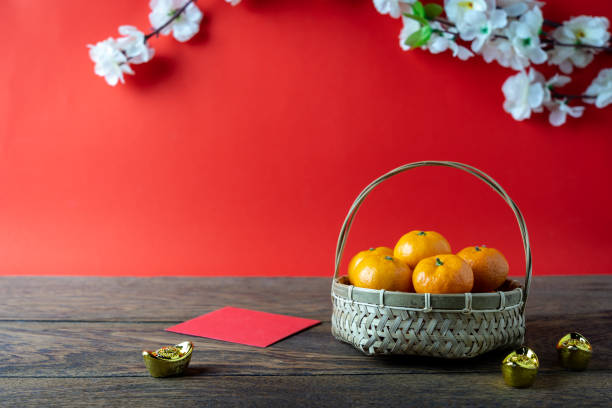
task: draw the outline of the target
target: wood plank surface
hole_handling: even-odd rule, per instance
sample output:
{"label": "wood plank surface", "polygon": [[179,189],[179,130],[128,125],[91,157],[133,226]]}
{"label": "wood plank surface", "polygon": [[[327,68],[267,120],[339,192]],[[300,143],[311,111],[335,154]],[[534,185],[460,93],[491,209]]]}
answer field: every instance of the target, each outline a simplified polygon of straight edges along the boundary
{"label": "wood plank surface", "polygon": [[[612,275],[574,277],[538,277],[534,284],[527,311],[527,342],[540,356],[541,368],[535,386],[528,390],[514,390],[503,385],[499,365],[506,351],[496,351],[466,362],[414,357],[366,357],[348,345],[336,341],[330,334],[330,280],[318,278],[149,278],[0,277],[0,406],[56,405],[60,400],[67,405],[115,405],[122,401],[131,405],[164,406],[171,400],[179,404],[208,403],[212,405],[285,405],[328,406],[365,405],[374,400],[378,406],[435,406],[488,405],[515,406],[528,400],[541,407],[570,404],[610,406],[612,379],[611,355],[612,309],[609,303]],[[165,332],[164,328],[226,305],[231,305],[322,320],[322,324],[266,348],[258,348]],[[188,376],[174,379],[151,379],[145,369],[139,351],[177,342],[191,339],[196,346]],[[592,341],[596,352],[587,372],[580,373],[565,371],[558,364],[554,345],[560,336],[570,331],[580,331]]]}
{"label": "wood plank surface", "polygon": [[331,279],[313,278],[158,278],[51,277],[0,277],[0,320],[39,320],[124,321],[150,322],[165,321],[182,321],[211,311],[225,305],[298,315],[302,317],[329,320],[331,313]]}
{"label": "wood plank surface", "polygon": [[[130,321],[148,322],[165,321],[181,321],[230,304],[237,307],[249,307],[261,310],[298,315],[308,318],[329,319],[331,312],[330,292],[332,279],[318,278],[112,278],[94,277],[0,277],[0,320],[29,320]],[[578,315],[595,311],[610,311],[609,294],[612,287],[612,275],[586,275],[582,276],[557,276],[535,277],[532,284],[531,296],[528,301],[528,318],[543,315],[547,316]]]}
{"label": "wood plank surface", "polygon": [[[331,325],[327,322],[298,334],[267,348],[259,348],[165,332],[169,324],[149,323],[93,323],[7,322],[0,324],[0,338],[4,345],[0,377],[109,376],[123,375],[140,376],[148,375],[139,352],[143,349],[155,349],[160,345],[177,343],[186,340],[193,340],[196,352],[192,358],[192,364],[208,367],[210,375],[295,375],[307,371],[312,374],[423,373],[486,372],[499,372],[499,364],[507,351],[493,352],[468,361],[452,361],[411,356],[367,357],[346,344],[338,342],[330,335]],[[563,320],[533,319],[528,322],[529,344],[537,353],[541,361],[541,372],[559,370],[554,343],[567,331],[578,326],[595,344],[597,355],[590,364],[590,371],[610,369],[611,343],[599,335],[612,325],[612,316],[608,315],[594,319],[570,318]]]}
{"label": "wood plank surface", "polygon": [[[18,407],[63,406],[99,406],[194,407],[198,406],[245,407],[453,407],[461,406],[478,407],[569,407],[577,405],[587,407],[609,407],[611,403],[610,394],[610,377],[588,371],[576,374],[565,372],[541,374],[531,389],[514,389],[506,387],[501,377],[483,373],[450,374],[443,377],[436,375],[424,375],[417,378],[410,374],[351,376],[324,375],[215,377],[198,374],[177,378],[160,379],[127,377],[123,378],[72,378],[69,384],[63,379],[0,379],[0,389],[4,389],[3,401]],[[579,375],[580,381],[574,380]]]}

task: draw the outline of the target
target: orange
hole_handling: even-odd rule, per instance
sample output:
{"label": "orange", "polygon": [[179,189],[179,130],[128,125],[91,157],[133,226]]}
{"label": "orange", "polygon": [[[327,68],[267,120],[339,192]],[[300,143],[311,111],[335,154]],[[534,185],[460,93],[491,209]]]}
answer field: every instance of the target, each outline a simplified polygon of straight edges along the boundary
{"label": "orange", "polygon": [[411,231],[400,238],[394,249],[394,256],[407,263],[410,268],[414,268],[420,260],[432,256],[442,254],[451,254],[451,248],[447,240],[440,234],[434,231]]}
{"label": "orange", "polygon": [[349,280],[353,279],[350,277],[354,275],[354,271],[357,265],[367,256],[371,254],[376,253],[384,255],[393,256],[393,249],[386,247],[379,247],[375,248],[369,248],[368,250],[364,250],[359,252],[353,257],[349,263],[348,268],[348,272]]}
{"label": "orange", "polygon": [[351,284],[358,287],[374,289],[378,290],[383,289],[391,291],[412,291],[412,271],[405,263],[398,259],[390,256],[374,252],[364,257],[355,268],[351,277],[349,277]]}
{"label": "orange", "polygon": [[419,262],[415,268],[412,276],[414,289],[418,293],[430,293],[434,294],[455,293],[463,293],[472,291],[474,278],[473,273],[468,263],[458,256],[451,254],[443,254],[423,259]]}
{"label": "orange", "polygon": [[466,261],[472,268],[474,275],[474,283],[473,292],[486,292],[493,291],[500,287],[506,280],[509,270],[509,265],[506,259],[502,253],[496,249],[483,246],[473,246],[462,249],[457,255]]}

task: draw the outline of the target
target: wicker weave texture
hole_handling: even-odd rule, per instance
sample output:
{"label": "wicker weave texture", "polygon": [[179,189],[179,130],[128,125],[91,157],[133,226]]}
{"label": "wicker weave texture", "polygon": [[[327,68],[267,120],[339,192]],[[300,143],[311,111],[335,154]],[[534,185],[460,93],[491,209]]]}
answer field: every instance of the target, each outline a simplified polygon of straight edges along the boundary
{"label": "wicker weave texture", "polygon": [[525,332],[524,319],[519,306],[499,311],[463,313],[459,312],[413,311],[397,309],[386,306],[360,304],[338,297],[333,297],[332,333],[337,339],[351,344],[366,355],[391,354],[400,354],[452,358],[469,358],[499,348],[520,346],[523,342]]}

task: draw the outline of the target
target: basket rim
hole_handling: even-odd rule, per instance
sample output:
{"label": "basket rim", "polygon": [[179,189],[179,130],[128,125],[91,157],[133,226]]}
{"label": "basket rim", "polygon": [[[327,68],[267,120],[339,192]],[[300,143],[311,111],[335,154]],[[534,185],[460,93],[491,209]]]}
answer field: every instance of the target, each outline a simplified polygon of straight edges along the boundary
{"label": "basket rim", "polygon": [[379,290],[356,287],[352,285],[343,283],[348,277],[342,276],[334,280],[332,287],[332,296],[354,303],[377,307],[387,307],[408,310],[423,311],[428,312],[432,311],[459,312],[468,313],[473,311],[488,312],[502,311],[523,305],[523,287],[520,282],[508,279],[504,285],[509,285],[514,289],[498,291],[493,293],[436,294],[401,292]]}

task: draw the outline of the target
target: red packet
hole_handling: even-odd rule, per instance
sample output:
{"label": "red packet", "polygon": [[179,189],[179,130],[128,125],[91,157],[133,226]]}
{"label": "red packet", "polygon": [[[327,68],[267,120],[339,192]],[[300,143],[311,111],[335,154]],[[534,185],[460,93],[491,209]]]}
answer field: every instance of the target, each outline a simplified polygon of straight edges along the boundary
{"label": "red packet", "polygon": [[260,347],[266,347],[300,331],[320,323],[321,321],[238,308],[228,306],[165,329],[171,332],[214,339]]}

